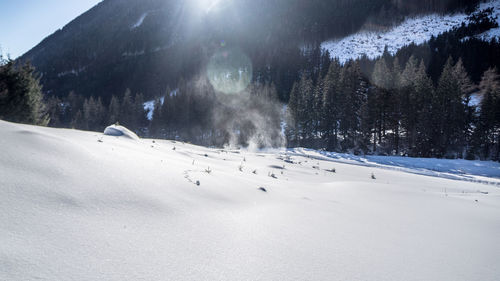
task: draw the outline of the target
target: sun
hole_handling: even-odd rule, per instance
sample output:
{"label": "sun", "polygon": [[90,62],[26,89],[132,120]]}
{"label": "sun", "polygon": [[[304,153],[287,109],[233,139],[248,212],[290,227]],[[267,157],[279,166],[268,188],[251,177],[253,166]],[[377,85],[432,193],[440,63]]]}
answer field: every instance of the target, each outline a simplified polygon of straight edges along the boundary
{"label": "sun", "polygon": [[210,13],[213,9],[217,7],[220,2],[222,2],[222,0],[196,0],[195,3],[195,4],[198,8],[202,10],[206,13]]}

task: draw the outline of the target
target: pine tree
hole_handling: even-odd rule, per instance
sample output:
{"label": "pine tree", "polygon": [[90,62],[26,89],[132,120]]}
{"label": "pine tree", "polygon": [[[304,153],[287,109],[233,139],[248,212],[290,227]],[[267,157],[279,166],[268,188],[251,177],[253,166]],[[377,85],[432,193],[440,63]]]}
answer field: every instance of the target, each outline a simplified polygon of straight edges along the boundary
{"label": "pine tree", "polygon": [[299,125],[300,121],[299,119],[300,117],[299,110],[300,112],[301,102],[299,84],[298,82],[295,82],[293,86],[291,91],[287,109],[287,125],[286,129],[287,137],[289,145],[293,146],[298,145],[299,137]]}
{"label": "pine tree", "polygon": [[114,124],[119,122],[121,117],[121,110],[120,103],[119,99],[115,96],[113,95],[110,102],[108,110],[108,124]]}
{"label": "pine tree", "polygon": [[480,106],[480,114],[476,125],[475,140],[475,144],[476,150],[479,150],[482,159],[487,159],[500,160],[500,76],[496,68],[489,68],[483,75],[479,87],[482,99]]}
{"label": "pine tree", "polygon": [[344,151],[352,149],[357,149],[357,145],[359,144],[359,138],[361,115],[361,108],[366,99],[366,94],[367,86],[361,74],[358,62],[351,62],[342,68],[340,78],[340,87],[341,103],[342,105],[340,113],[340,125],[339,129],[343,136],[343,140],[340,148]]}
{"label": "pine tree", "polygon": [[324,96],[323,98],[324,90],[324,79],[321,77],[319,77],[315,87],[314,88],[314,93],[312,111],[313,134],[314,138],[321,138],[323,133],[322,130],[324,121],[323,118],[324,117],[322,113]]}
{"label": "pine tree", "polygon": [[39,79],[35,77],[35,70],[30,64],[26,64],[20,67],[15,66],[14,61],[10,60],[5,62],[1,59],[0,64],[0,118],[8,121],[46,126],[50,121],[48,116],[45,111],[45,106],[43,99],[42,88],[40,84]]}
{"label": "pine tree", "polygon": [[138,134],[142,134],[142,133],[144,129],[147,125],[147,113],[144,107],[144,97],[142,93],[137,93],[134,99],[134,103],[133,107],[134,109],[133,113],[134,119],[134,123],[135,129]]}
{"label": "pine tree", "polygon": [[135,131],[136,129],[136,123],[134,111],[134,103],[130,89],[126,89],[120,105],[120,123],[131,130]]}
{"label": "pine tree", "polygon": [[438,150],[438,157],[454,157],[463,150],[460,140],[465,132],[463,130],[466,117],[466,110],[462,98],[461,86],[457,78],[454,74],[454,67],[452,58],[450,57],[444,67],[436,90],[436,96],[438,100],[435,107],[435,112],[436,120],[439,125],[438,131],[434,134],[435,141],[434,143]]}
{"label": "pine tree", "polygon": [[436,130],[436,123],[433,117],[433,107],[434,87],[430,78],[427,74],[425,65],[422,59],[420,63],[418,70],[414,79],[414,97],[413,101],[415,104],[416,114],[414,131],[410,133],[408,152],[409,155],[415,157],[430,157],[433,146],[432,140],[433,134]]}
{"label": "pine tree", "polygon": [[[396,102],[391,95],[393,86],[391,73],[384,58],[382,56],[375,64],[375,65],[371,81],[375,88],[370,98],[370,103],[376,108],[375,117],[376,118],[373,123],[374,129],[378,134],[378,142],[381,146],[384,140],[385,142],[386,132],[389,128],[398,128],[392,132],[399,132],[398,113],[399,109],[394,106],[396,106]],[[387,152],[392,149],[385,148]],[[374,143],[374,149],[376,146]]]}
{"label": "pine tree", "polygon": [[398,91],[399,103],[398,114],[404,132],[405,132],[406,145],[411,154],[411,148],[415,146],[416,138],[416,125],[418,118],[420,104],[418,102],[419,97],[416,91],[416,83],[415,79],[418,75],[419,69],[425,73],[425,66],[422,61],[419,66],[417,59],[412,55],[408,60],[400,76]]}
{"label": "pine tree", "polygon": [[330,65],[328,72],[323,82],[324,83],[323,92],[323,107],[321,111],[322,115],[321,119],[323,120],[323,130],[326,140],[328,150],[338,150],[338,131],[339,117],[341,105],[341,100],[339,97],[339,82],[341,70],[340,64],[338,60],[334,60]]}
{"label": "pine tree", "polygon": [[464,66],[461,57],[457,62],[453,68],[453,75],[458,84],[459,89],[459,93],[461,100],[464,110],[464,112],[460,112],[461,117],[460,120],[461,126],[458,128],[462,131],[458,136],[458,146],[462,148],[462,152],[458,151],[462,159],[465,156],[471,148],[468,145],[471,141],[473,130],[473,116],[475,109],[474,107],[470,106],[471,95],[475,89],[475,87],[472,82]]}
{"label": "pine tree", "polygon": [[62,106],[62,102],[59,98],[51,96],[47,100],[46,105],[47,113],[49,117],[50,121],[48,125],[48,126],[53,127],[62,127],[65,125],[63,124],[64,118],[64,107]]}
{"label": "pine tree", "polygon": [[299,109],[299,114],[301,137],[301,145],[304,146],[308,144],[313,137],[314,113],[311,109],[313,108],[314,104],[314,86],[312,78],[306,78],[304,75],[301,80],[299,85],[300,99],[301,101]]}

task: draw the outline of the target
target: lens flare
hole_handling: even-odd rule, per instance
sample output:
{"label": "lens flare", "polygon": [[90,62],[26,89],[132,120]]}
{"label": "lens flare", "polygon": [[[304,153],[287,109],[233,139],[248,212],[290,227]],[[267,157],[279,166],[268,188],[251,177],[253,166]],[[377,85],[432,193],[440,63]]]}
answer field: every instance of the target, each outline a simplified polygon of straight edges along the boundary
{"label": "lens flare", "polygon": [[239,49],[234,48],[230,49],[223,48],[215,53],[211,58],[207,66],[207,76],[214,89],[225,94],[236,94],[241,92],[246,89],[252,80],[253,70],[251,60]]}

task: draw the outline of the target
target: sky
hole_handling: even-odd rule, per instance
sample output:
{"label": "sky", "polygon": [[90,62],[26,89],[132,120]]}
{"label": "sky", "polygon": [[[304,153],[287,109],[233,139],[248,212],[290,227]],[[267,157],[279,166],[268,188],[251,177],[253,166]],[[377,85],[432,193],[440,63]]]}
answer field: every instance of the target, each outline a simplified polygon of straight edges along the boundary
{"label": "sky", "polygon": [[0,0],[0,44],[1,52],[5,56],[9,55],[13,59],[25,53],[42,41],[46,37],[63,27],[72,20],[92,7],[102,0]]}

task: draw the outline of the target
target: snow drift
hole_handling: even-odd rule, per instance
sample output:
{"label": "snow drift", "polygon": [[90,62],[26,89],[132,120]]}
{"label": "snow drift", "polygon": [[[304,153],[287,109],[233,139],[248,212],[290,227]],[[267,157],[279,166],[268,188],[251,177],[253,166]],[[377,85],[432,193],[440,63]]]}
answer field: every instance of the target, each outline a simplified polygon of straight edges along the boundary
{"label": "snow drift", "polygon": [[119,125],[110,125],[112,126],[108,126],[104,131],[104,135],[120,137],[124,137],[129,139],[138,140],[139,138],[135,133],[124,127]]}
{"label": "snow drift", "polygon": [[318,159],[312,154],[295,155],[284,150],[255,153],[204,148],[171,141],[142,139],[132,142],[113,137],[105,137],[100,133],[22,125],[0,121],[0,280],[314,280],[477,280],[488,281],[498,280],[500,252],[500,190],[496,186],[419,175],[393,170],[331,162],[328,158]]}

